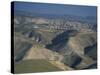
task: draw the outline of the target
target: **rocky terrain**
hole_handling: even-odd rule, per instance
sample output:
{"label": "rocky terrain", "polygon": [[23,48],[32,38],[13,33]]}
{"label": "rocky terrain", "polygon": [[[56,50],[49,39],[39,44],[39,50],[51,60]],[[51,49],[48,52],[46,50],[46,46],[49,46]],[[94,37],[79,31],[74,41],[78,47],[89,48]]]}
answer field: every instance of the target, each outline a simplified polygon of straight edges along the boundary
{"label": "rocky terrain", "polygon": [[68,70],[85,69],[90,69],[97,68],[97,31],[96,24],[91,24],[91,23],[72,20],[68,20],[64,18],[56,18],[32,17],[23,16],[15,15],[14,18],[14,56],[15,64],[21,62],[19,61],[30,60],[41,59],[49,61],[52,65],[54,65],[59,68],[63,70]]}

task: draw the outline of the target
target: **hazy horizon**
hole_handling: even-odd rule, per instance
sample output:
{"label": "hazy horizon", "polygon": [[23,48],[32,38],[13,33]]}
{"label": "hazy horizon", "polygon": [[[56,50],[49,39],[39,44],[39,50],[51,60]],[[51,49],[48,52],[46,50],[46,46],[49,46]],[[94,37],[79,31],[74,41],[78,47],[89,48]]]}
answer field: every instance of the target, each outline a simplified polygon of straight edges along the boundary
{"label": "hazy horizon", "polygon": [[97,16],[97,7],[95,6],[88,6],[74,5],[56,4],[42,3],[27,2],[24,2],[14,1],[14,10],[17,11],[15,10],[30,12],[30,13],[34,13],[49,14],[64,15],[70,15],[68,14],[72,15],[86,17],[90,16],[95,17]]}

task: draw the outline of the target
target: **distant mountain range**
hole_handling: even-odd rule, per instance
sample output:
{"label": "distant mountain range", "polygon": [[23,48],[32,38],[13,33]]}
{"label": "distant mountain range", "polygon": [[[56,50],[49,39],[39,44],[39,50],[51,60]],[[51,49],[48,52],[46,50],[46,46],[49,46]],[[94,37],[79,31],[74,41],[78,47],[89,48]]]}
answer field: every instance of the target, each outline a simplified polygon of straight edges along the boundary
{"label": "distant mountain range", "polygon": [[83,16],[78,16],[67,14],[60,15],[56,14],[51,14],[39,13],[35,13],[23,11],[15,10],[14,13],[15,16],[21,16],[34,17],[40,17],[50,19],[54,18],[53,19],[61,18],[71,21],[75,21],[84,22],[92,24],[96,24],[97,22],[97,18],[93,16],[81,17]]}
{"label": "distant mountain range", "polygon": [[[80,22],[74,22],[72,21],[74,19],[78,21],[79,19],[80,18],[81,20],[81,17],[77,17],[76,15],[76,17],[68,15],[69,16],[54,15],[56,16],[44,14],[30,14],[27,12],[15,12],[14,19],[14,54],[14,59],[16,64],[19,63],[24,60],[32,60],[39,59],[44,60],[44,59],[48,61],[48,62],[51,61],[50,63],[61,63],[56,65],[58,68],[60,66],[60,70],[61,69],[63,68],[65,70],[71,70],[68,68],[74,69],[78,69],[93,68],[97,68],[97,32],[93,30],[95,30],[97,29],[96,24],[93,26],[92,25],[94,24],[90,24],[89,26]],[[74,27],[77,28],[75,29],[73,30],[74,29],[67,30],[68,28],[66,30],[62,29],[56,29],[56,26],[58,26],[61,25],[60,28],[62,27],[65,28],[64,25],[70,27],[70,28]],[[63,22],[59,20],[58,20],[59,18],[63,18],[67,19],[64,21],[66,21],[71,19],[71,21],[68,21],[68,23],[64,24],[59,22]],[[41,22],[48,22],[45,20],[48,20],[53,23],[54,27],[52,29],[52,27],[50,28],[49,26],[53,26],[51,25],[53,24],[49,23],[48,24],[42,23],[39,24],[40,21]],[[43,19],[46,18],[53,18],[53,21],[50,19]],[[38,20],[37,17],[41,18],[41,20]],[[34,26],[38,26],[38,28],[34,28]],[[92,30],[91,27],[93,27],[94,28]],[[35,22],[38,22],[36,25]],[[81,29],[78,31],[77,29]],[[91,17],[87,17],[90,18],[91,20]],[[48,26],[48,28],[46,28],[47,26]],[[45,65],[44,62],[43,65]],[[59,65],[63,65],[64,66],[62,66]],[[76,18],[78,19],[75,19]]]}

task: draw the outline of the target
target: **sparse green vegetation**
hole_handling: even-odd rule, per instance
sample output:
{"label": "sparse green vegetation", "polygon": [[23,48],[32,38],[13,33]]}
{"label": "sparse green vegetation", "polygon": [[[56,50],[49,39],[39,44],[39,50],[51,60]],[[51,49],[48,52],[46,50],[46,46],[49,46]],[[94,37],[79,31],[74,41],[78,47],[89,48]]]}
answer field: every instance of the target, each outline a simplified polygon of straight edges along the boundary
{"label": "sparse green vegetation", "polygon": [[60,71],[62,70],[58,68],[53,65],[46,60],[40,59],[35,59],[37,60],[33,59],[35,60],[26,60],[19,62],[15,64],[15,71],[14,69],[15,73],[26,73],[39,72],[45,72],[50,71],[48,72],[53,71]]}
{"label": "sparse green vegetation", "polygon": [[[15,60],[14,69],[15,73],[25,73],[42,72],[59,71],[64,70],[81,69],[86,68],[92,64],[96,63],[97,61],[97,54],[96,56],[97,50],[97,32],[92,29],[91,25],[84,25],[84,23],[78,22],[69,21],[65,19],[64,20],[62,19],[57,18],[53,19],[45,19],[42,17],[38,18],[34,17],[22,16],[17,16],[14,18],[16,21],[14,24],[14,62]],[[95,67],[97,67],[96,64]]]}

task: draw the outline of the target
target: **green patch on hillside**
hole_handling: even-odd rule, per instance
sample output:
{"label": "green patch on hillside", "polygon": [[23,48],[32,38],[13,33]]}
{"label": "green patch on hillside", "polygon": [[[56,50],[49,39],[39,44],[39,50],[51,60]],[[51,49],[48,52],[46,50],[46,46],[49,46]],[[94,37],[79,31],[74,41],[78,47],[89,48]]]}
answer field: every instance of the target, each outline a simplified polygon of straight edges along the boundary
{"label": "green patch on hillside", "polygon": [[15,71],[14,69],[15,73],[27,73],[40,72],[45,72],[56,71],[60,71],[62,70],[58,68],[53,65],[46,60],[40,59],[39,60],[38,59],[34,60],[26,60],[16,63],[15,64]]}

